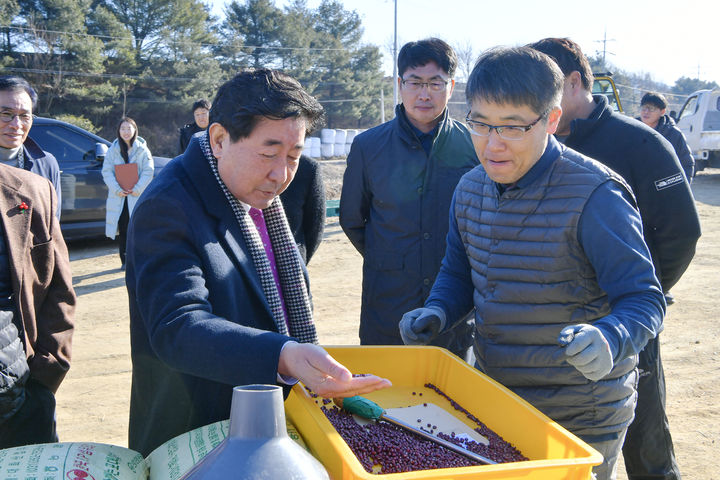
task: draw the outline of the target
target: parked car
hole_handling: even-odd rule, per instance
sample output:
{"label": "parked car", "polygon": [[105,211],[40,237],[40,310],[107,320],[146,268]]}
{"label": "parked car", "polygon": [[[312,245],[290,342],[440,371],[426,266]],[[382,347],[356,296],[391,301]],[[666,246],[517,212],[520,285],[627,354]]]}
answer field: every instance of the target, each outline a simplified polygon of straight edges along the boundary
{"label": "parked car", "polygon": [[[103,160],[111,142],[82,128],[63,121],[40,117],[35,117],[29,136],[45,150],[56,156],[60,168],[62,198],[61,229],[66,240],[72,240],[105,236],[105,208],[107,196],[107,187],[103,180],[101,172]],[[156,176],[171,159],[164,157],[153,156],[155,167]]]}

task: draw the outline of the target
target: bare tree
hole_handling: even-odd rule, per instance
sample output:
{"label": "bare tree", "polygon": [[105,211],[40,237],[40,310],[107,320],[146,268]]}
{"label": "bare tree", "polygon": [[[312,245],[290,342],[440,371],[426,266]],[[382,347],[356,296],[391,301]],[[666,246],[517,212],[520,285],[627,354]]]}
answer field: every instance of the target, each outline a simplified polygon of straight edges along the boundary
{"label": "bare tree", "polygon": [[468,79],[473,68],[476,58],[471,41],[467,40],[453,46],[458,57],[458,62],[459,62],[457,75],[461,77],[464,81]]}

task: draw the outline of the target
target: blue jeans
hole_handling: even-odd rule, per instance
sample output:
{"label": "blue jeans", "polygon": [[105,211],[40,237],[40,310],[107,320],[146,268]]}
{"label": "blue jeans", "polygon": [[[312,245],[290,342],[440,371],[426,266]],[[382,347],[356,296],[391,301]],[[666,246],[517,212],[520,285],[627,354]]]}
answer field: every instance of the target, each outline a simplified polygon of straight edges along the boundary
{"label": "blue jeans", "polygon": [[618,437],[596,442],[586,442],[596,450],[603,455],[604,460],[602,464],[593,468],[593,472],[597,480],[615,480],[617,476],[617,463],[621,450],[625,436],[626,430],[618,433]]}

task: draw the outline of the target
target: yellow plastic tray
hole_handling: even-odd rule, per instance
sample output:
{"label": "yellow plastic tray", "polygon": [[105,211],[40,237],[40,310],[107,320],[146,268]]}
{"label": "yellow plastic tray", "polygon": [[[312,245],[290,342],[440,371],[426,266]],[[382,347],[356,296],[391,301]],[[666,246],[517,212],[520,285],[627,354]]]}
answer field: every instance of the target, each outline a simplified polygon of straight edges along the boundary
{"label": "yellow plastic tray", "polygon": [[[393,383],[393,387],[365,395],[385,408],[403,407],[425,402],[432,402],[442,407],[469,425],[475,427],[464,415],[454,410],[445,399],[423,385],[432,383],[523,453],[530,461],[470,467],[441,469],[379,475],[366,472],[350,449],[321,411],[322,401],[311,397],[301,384],[295,386],[286,402],[286,411],[289,418],[299,431],[311,451],[325,466],[333,480],[358,479],[412,480],[417,479],[458,479],[589,480],[592,466],[602,463],[602,456],[588,445],[507,389],[443,349],[435,347],[366,347],[351,346],[347,347],[325,347],[332,356],[355,373],[370,373],[389,378]],[[413,396],[412,391],[423,392],[423,396]]]}

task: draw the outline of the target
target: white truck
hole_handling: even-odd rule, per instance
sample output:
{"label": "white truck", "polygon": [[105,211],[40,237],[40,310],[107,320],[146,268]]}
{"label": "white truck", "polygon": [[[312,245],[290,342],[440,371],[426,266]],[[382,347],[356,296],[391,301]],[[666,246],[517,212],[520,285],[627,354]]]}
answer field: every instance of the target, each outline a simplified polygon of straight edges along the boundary
{"label": "white truck", "polygon": [[712,90],[700,90],[693,93],[688,97],[679,113],[676,117],[677,127],[682,131],[692,152],[696,162],[695,170],[699,171],[707,167],[720,167],[720,87]]}

